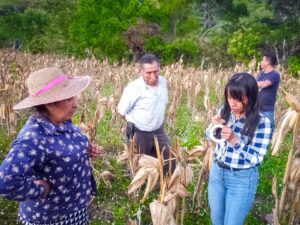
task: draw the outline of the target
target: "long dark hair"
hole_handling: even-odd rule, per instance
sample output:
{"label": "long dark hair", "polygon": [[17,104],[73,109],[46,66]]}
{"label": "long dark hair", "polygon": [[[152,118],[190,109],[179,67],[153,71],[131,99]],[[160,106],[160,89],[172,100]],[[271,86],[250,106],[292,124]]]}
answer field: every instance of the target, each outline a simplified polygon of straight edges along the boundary
{"label": "long dark hair", "polygon": [[237,73],[232,76],[229,80],[225,87],[225,93],[224,91],[225,98],[223,107],[221,111],[221,117],[228,123],[231,114],[231,110],[228,101],[228,94],[234,99],[243,102],[243,98],[247,96],[248,103],[244,105],[245,109],[245,123],[241,131],[242,136],[246,135],[248,138],[248,144],[251,143],[254,136],[254,133],[258,125],[260,119],[259,110],[258,88],[257,83],[253,76],[247,73]]}

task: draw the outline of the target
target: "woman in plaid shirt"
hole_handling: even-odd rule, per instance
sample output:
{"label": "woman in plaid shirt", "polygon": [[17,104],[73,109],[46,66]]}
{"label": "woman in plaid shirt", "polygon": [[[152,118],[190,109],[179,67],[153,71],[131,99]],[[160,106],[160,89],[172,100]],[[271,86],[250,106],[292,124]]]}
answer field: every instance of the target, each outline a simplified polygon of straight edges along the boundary
{"label": "woman in plaid shirt", "polygon": [[[215,154],[215,160],[210,173],[208,190],[209,202],[211,210],[211,217],[213,225],[242,225],[253,204],[259,177],[258,172],[258,168],[265,156],[272,136],[272,130],[270,120],[263,116],[259,112],[258,89],[256,81],[250,74],[244,73],[234,74],[225,86],[225,97],[224,104],[219,114],[212,117],[212,124],[222,124],[225,126],[217,132],[217,136],[222,137],[224,141],[216,145]],[[207,133],[211,130],[208,127]]]}

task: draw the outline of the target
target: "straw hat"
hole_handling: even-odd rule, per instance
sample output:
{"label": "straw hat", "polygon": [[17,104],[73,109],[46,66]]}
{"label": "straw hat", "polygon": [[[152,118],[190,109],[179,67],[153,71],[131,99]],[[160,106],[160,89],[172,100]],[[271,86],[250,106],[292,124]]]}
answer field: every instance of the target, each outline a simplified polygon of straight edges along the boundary
{"label": "straw hat", "polygon": [[75,96],[84,90],[89,85],[90,81],[90,76],[84,76],[71,78],[66,75],[58,68],[51,67],[49,68],[45,68],[34,72],[29,75],[27,79],[27,85],[29,93],[29,96],[14,106],[13,109],[16,110],[28,108],[39,105],[50,103],[67,99]]}

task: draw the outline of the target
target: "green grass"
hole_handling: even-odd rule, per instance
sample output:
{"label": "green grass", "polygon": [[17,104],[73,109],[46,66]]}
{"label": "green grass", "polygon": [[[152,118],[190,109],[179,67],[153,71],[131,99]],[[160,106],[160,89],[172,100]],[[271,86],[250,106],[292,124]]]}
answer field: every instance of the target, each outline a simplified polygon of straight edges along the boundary
{"label": "green grass", "polygon": [[[18,205],[16,202],[7,200],[3,198],[0,198],[0,224],[11,225],[15,225],[16,223],[16,216]],[[5,133],[5,129],[1,128],[3,129],[0,129],[0,163],[5,157],[5,156],[9,150],[11,145],[12,137],[8,137],[6,131]]]}
{"label": "green grass", "polygon": [[102,87],[102,92],[101,94],[106,97],[108,97],[112,95],[114,90],[112,89],[114,89],[113,86],[114,88],[113,84],[109,83],[104,83],[104,85]]}
{"label": "green grass", "polygon": [[96,128],[97,138],[96,136],[97,143],[107,149],[122,149],[123,144],[125,140],[125,136],[121,132],[121,124],[117,122],[116,123],[112,123],[112,114],[110,111],[106,111],[103,116],[100,122],[97,126]]}
{"label": "green grass", "polygon": [[[174,126],[174,135],[179,137],[180,139],[180,143],[182,146],[190,148],[196,145],[199,145],[200,141],[200,137],[204,137],[205,133],[205,129],[203,124],[199,122],[194,122],[192,118],[192,113],[188,110],[187,106],[184,102],[183,104],[181,104],[177,110],[177,113]],[[171,141],[175,142],[174,141],[174,137],[171,137]]]}

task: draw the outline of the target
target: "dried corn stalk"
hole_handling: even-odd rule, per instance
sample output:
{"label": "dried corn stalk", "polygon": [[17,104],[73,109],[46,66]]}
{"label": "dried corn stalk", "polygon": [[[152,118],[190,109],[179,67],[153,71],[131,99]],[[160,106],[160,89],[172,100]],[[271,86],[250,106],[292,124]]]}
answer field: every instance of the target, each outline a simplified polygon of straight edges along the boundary
{"label": "dried corn stalk", "polygon": [[272,193],[274,197],[275,201],[275,208],[272,210],[273,214],[273,224],[275,225],[279,225],[278,211],[279,201],[277,191],[277,179],[276,177],[277,176],[273,177],[272,182]]}
{"label": "dried corn stalk", "polygon": [[277,155],[280,153],[280,149],[284,139],[288,132],[292,129],[295,124],[298,114],[296,111],[291,108],[288,108],[287,112],[284,114],[279,124],[274,132],[272,139],[272,156]]}
{"label": "dried corn stalk", "polygon": [[193,194],[193,207],[194,207],[196,203],[199,207],[201,204],[203,192],[203,188],[205,184],[207,181],[211,165],[212,165],[214,148],[214,145],[211,146],[206,148],[207,150],[204,156],[203,163],[198,175],[198,179],[197,182],[196,187]]}
{"label": "dried corn stalk", "polygon": [[139,160],[140,156],[138,153],[138,148],[136,144],[135,138],[128,143],[129,144],[124,144],[124,149],[122,153],[118,156],[117,155],[118,162],[123,161],[127,162],[127,164],[129,168],[131,177],[135,177],[134,176],[139,165]]}
{"label": "dried corn stalk", "polygon": [[[165,216],[164,220],[163,218],[153,221],[153,224],[164,224],[174,220],[177,221],[178,217],[179,197],[182,197],[181,224],[183,224],[184,216],[186,210],[185,199],[188,195],[187,187],[189,183],[191,183],[193,176],[193,171],[190,163],[188,162],[195,160],[206,152],[206,148],[201,146],[197,146],[193,149],[189,151],[186,149],[179,147],[179,142],[177,140],[175,149],[171,150],[176,159],[176,168],[170,177],[165,177],[163,171],[164,160],[160,151],[157,139],[158,138],[154,137],[158,158],[156,158],[146,155],[142,155],[139,160],[138,168],[133,179],[128,188],[128,193],[130,194],[138,190],[147,182],[143,198],[141,200],[141,204],[145,201],[150,192],[153,190],[159,179],[160,192],[157,203],[152,204],[151,212],[152,218],[158,218]],[[157,206],[160,210],[164,210],[161,212],[156,210]],[[164,213],[168,213],[167,217]]]}
{"label": "dried corn stalk", "polygon": [[[299,168],[300,162],[299,155],[300,151],[299,140],[300,116],[300,103],[296,97],[284,91],[285,97],[291,108],[285,115],[282,119],[279,129],[283,129],[289,126],[293,131],[293,138],[291,148],[289,154],[285,172],[283,180],[282,188],[282,192],[278,206],[278,209],[274,215],[278,215],[278,220],[289,218],[289,224],[298,224],[299,214],[300,209],[299,204],[300,196],[299,179],[300,175]],[[276,139],[283,139],[284,137],[279,135],[283,133],[278,132]],[[296,118],[292,120],[294,113],[296,113]],[[289,111],[292,116],[286,116]],[[287,117],[290,118],[288,121]],[[275,221],[277,219],[274,217]]]}

